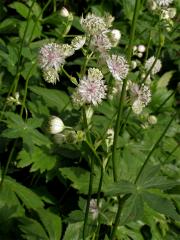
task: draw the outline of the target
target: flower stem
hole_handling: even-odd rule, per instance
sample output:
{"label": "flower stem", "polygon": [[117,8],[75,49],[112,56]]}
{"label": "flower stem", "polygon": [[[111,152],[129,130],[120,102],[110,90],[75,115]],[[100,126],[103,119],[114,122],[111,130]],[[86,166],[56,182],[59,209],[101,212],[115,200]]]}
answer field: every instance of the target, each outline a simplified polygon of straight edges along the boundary
{"label": "flower stem", "polygon": [[[116,162],[117,150],[116,152],[117,147],[118,139],[122,117],[123,110],[126,93],[127,78],[126,78],[123,83],[122,90],[119,100],[118,114],[114,131],[115,132],[113,145],[112,154],[112,158],[113,174],[114,182],[117,182],[118,178]],[[140,0],[136,0],[133,18],[132,23],[131,31],[130,36],[129,44],[127,52],[127,58],[129,65],[130,63],[132,54],[133,44],[135,33],[136,22],[138,17],[138,14],[140,6],[141,1]],[[122,200],[119,195],[118,198],[118,210],[115,219],[114,225],[111,233],[110,240],[113,240],[115,237],[116,230],[120,219],[122,204]]]}
{"label": "flower stem", "polygon": [[165,135],[170,126],[174,119],[176,114],[174,114],[170,120],[166,127],[159,138],[156,142],[147,156],[141,168],[140,169],[140,170],[135,180],[135,182],[136,184],[139,179],[149,160],[151,156],[155,150],[158,146],[161,141]]}

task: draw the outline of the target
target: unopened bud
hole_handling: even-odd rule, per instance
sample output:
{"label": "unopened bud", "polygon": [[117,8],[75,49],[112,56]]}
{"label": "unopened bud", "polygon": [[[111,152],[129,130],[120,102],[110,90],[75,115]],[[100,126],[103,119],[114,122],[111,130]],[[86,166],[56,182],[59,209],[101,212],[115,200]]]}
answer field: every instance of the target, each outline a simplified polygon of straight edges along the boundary
{"label": "unopened bud", "polygon": [[49,121],[49,131],[51,134],[55,134],[59,133],[63,131],[65,127],[63,122],[59,117],[53,116],[52,116]]}
{"label": "unopened bud", "polygon": [[143,53],[145,52],[146,48],[144,45],[139,45],[138,48],[138,52]]}
{"label": "unopened bud", "polygon": [[131,60],[131,65],[132,69],[135,69],[137,66],[137,62],[133,60],[132,62]]}
{"label": "unopened bud", "polygon": [[114,46],[116,46],[119,42],[121,38],[121,32],[117,29],[113,29],[111,32],[111,39],[113,43]]}
{"label": "unopened bud", "polygon": [[142,52],[138,52],[137,55],[140,59],[141,58],[143,57],[143,53]]}
{"label": "unopened bud", "polygon": [[69,17],[69,12],[65,7],[61,7],[63,8],[60,10],[60,15],[63,17]]}
{"label": "unopened bud", "polygon": [[176,15],[176,8],[168,8],[168,12],[169,16],[171,19],[175,17]]}
{"label": "unopened bud", "polygon": [[157,123],[157,119],[156,116],[152,115],[151,114],[148,118],[148,120],[149,124],[154,125]]}

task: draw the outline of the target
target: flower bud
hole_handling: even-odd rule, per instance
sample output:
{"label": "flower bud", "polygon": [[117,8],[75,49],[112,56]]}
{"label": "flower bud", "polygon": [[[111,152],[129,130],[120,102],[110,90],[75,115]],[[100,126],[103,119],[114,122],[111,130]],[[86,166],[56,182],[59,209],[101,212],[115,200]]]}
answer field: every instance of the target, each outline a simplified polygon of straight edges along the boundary
{"label": "flower bud", "polygon": [[132,69],[135,69],[137,66],[137,62],[133,60],[132,62],[131,60],[131,65]]}
{"label": "flower bud", "polygon": [[63,131],[65,127],[63,122],[59,117],[53,116],[52,116],[49,121],[49,131],[51,134],[55,134],[59,133]]}
{"label": "flower bud", "polygon": [[60,10],[60,15],[63,17],[69,17],[69,12],[65,7],[61,7],[63,8]]}
{"label": "flower bud", "polygon": [[138,48],[138,52],[143,53],[145,52],[146,48],[144,45],[139,45]]}
{"label": "flower bud", "polygon": [[152,115],[151,114],[148,118],[148,120],[149,124],[154,125],[157,123],[157,119],[156,116]]}
{"label": "flower bud", "polygon": [[117,46],[117,45],[119,42],[121,38],[121,32],[117,29],[113,29],[110,34],[111,40],[112,40],[112,44],[115,46]]}
{"label": "flower bud", "polygon": [[176,8],[168,8],[169,19],[170,17],[171,19],[175,17],[176,15]]}
{"label": "flower bud", "polygon": [[138,52],[137,55],[140,59],[141,58],[143,57],[143,53],[142,52]]}

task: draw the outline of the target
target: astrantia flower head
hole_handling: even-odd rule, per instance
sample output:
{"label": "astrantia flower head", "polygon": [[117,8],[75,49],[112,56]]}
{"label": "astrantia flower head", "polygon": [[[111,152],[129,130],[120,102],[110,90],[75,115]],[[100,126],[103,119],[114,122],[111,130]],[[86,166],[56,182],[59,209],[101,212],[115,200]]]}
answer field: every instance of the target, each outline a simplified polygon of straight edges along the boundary
{"label": "astrantia flower head", "polygon": [[108,66],[109,70],[112,74],[115,79],[120,81],[124,79],[127,75],[129,70],[129,67],[127,62],[123,56],[113,54],[113,55],[108,57],[106,61]]}
{"label": "astrantia flower head", "polygon": [[58,70],[61,65],[64,64],[65,60],[64,54],[63,53],[61,49],[59,44],[53,43],[47,43],[49,44],[45,44],[40,50],[39,55],[39,59],[40,67],[43,69],[53,68],[57,70]]}
{"label": "astrantia flower head", "polygon": [[43,71],[43,77],[45,81],[49,83],[56,84],[57,81],[59,81],[59,76],[57,72],[54,68],[49,68]]}
{"label": "astrantia flower head", "polygon": [[159,6],[163,6],[164,7],[165,6],[166,7],[170,5],[173,1],[174,0],[155,0],[155,1]]}
{"label": "astrantia flower head", "polygon": [[106,23],[102,17],[96,16],[96,15],[92,13],[88,13],[86,17],[84,18],[82,17],[80,21],[82,27],[86,33],[92,35],[97,34],[106,30],[107,30],[107,26]]}
{"label": "astrantia flower head", "polygon": [[86,37],[84,36],[76,36],[76,37],[72,39],[71,44],[72,47],[76,50],[77,50],[81,49],[84,45],[86,41]]}
{"label": "astrantia flower head", "polygon": [[142,102],[138,99],[134,101],[132,105],[132,109],[134,113],[138,115],[139,114],[142,112],[144,106],[143,106]]}
{"label": "astrantia flower head", "polygon": [[102,73],[98,69],[94,68],[91,69],[89,69],[88,74],[88,76],[85,76],[82,80],[81,78],[77,89],[75,101],[77,98],[79,102],[79,98],[82,103],[87,104],[99,105],[106,96],[106,91],[107,87],[104,82]]}
{"label": "astrantia flower head", "polygon": [[141,87],[134,83],[132,83],[130,89],[131,97],[133,101],[132,109],[136,114],[140,114],[142,110],[151,100],[151,93],[149,87],[143,84],[142,83]]}
{"label": "astrantia flower head", "polygon": [[[151,71],[152,76],[153,75],[157,73],[161,70],[162,65],[160,60],[158,58],[154,66]],[[149,70],[152,66],[155,61],[155,57],[154,56],[150,57],[146,62],[145,64],[145,68],[148,72]]]}
{"label": "astrantia flower head", "polygon": [[61,50],[65,58],[73,55],[74,53],[74,49],[71,45],[67,44],[63,44],[61,45],[60,46]]}
{"label": "astrantia flower head", "polygon": [[52,116],[49,121],[49,131],[51,134],[55,134],[59,133],[63,131],[65,127],[63,122],[59,117],[53,116]]}
{"label": "astrantia flower head", "polygon": [[98,51],[103,54],[104,52],[105,54],[107,50],[111,49],[112,45],[110,40],[106,33],[104,32],[97,34],[92,36],[91,43],[91,45],[90,46],[93,51],[99,50]]}
{"label": "astrantia flower head", "polygon": [[89,211],[91,215],[93,220],[97,219],[97,218],[99,214],[99,209],[97,205],[97,200],[95,199],[91,199],[90,202]]}

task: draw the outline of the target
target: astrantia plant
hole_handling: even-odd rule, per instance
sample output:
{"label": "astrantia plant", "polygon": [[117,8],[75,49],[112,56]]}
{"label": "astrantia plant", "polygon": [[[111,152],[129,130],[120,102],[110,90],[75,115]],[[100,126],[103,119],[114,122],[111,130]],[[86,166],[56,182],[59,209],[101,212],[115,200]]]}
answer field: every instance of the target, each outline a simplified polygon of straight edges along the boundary
{"label": "astrantia plant", "polygon": [[[16,10],[21,17],[16,18],[18,30],[10,37],[0,39],[0,58],[2,62],[0,78],[2,82],[1,97],[3,104],[1,115],[1,142],[2,162],[0,172],[0,239],[34,240],[38,239],[51,240],[98,240],[151,239],[178,239],[177,227],[180,223],[178,189],[180,184],[176,177],[180,175],[178,159],[180,153],[178,148],[179,132],[174,97],[178,91],[169,90],[169,82],[175,72],[174,67],[178,60],[174,60],[173,71],[166,72],[164,62],[166,43],[170,37],[169,32],[173,27],[169,6],[173,1],[151,1],[151,11],[144,1],[138,0],[131,4],[127,1],[122,1],[120,8],[120,20],[114,17],[100,6],[90,6],[92,12],[84,13],[80,17],[71,12],[70,8],[58,7],[58,1],[49,1],[45,4],[31,0],[26,3],[14,2],[8,6]],[[10,31],[5,26],[14,27],[16,22],[11,25],[11,18],[0,26],[0,30]]]}

